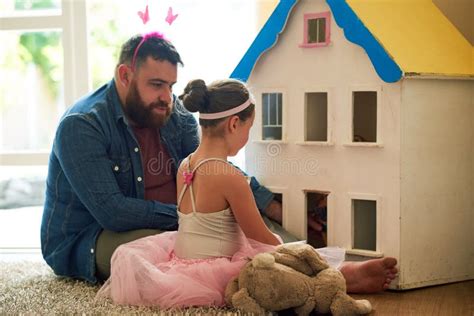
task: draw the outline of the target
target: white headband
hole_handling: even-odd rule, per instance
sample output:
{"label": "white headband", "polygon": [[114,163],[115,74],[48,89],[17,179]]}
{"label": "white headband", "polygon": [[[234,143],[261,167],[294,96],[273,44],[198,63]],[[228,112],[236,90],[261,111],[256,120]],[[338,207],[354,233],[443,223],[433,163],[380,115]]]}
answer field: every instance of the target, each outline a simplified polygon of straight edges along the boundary
{"label": "white headband", "polygon": [[209,120],[222,118],[230,116],[238,113],[244,110],[253,103],[253,99],[248,99],[247,101],[240,105],[234,108],[225,111],[213,113],[199,113],[199,117],[200,119]]}

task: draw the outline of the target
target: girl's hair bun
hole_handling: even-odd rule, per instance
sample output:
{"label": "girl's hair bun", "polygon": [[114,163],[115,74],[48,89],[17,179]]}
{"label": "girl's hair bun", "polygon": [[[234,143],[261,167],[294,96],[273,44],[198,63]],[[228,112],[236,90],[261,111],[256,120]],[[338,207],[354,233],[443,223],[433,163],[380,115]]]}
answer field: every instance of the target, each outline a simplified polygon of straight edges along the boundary
{"label": "girl's hair bun", "polygon": [[193,112],[207,112],[209,105],[209,101],[208,90],[206,84],[203,80],[199,79],[195,79],[190,81],[186,86],[182,95],[178,96],[182,101],[184,106],[188,111]]}

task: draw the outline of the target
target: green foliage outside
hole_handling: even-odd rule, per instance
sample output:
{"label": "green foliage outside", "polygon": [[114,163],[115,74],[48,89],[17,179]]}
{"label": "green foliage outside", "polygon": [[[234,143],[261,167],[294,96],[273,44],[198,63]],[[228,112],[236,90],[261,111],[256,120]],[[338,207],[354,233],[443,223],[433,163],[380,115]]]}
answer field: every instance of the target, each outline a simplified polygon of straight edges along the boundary
{"label": "green foliage outside", "polygon": [[[18,36],[16,48],[11,47],[11,53],[7,53],[6,58],[2,63],[2,67],[12,68],[24,72],[28,64],[34,64],[41,73],[49,94],[53,100],[57,99],[61,87],[60,83],[63,77],[62,68],[63,61],[62,52],[61,33],[57,31],[43,31],[22,33]],[[116,61],[118,57],[119,47],[116,45],[126,39],[126,35],[121,33],[116,23],[116,17],[118,13],[118,6],[111,6],[101,1],[89,0],[89,11],[96,14],[88,16],[88,23],[91,30],[89,41],[92,87],[94,89],[100,86],[112,78]],[[14,9],[18,11],[59,8],[61,0],[14,0]]]}
{"label": "green foliage outside", "polygon": [[59,92],[58,89],[59,88],[58,83],[62,77],[61,68],[59,63],[62,58],[57,58],[61,56],[60,48],[60,33],[54,32],[50,32],[46,33],[25,33],[20,36],[19,41],[20,44],[24,49],[19,50],[21,51],[20,58],[27,64],[31,62],[37,66],[43,75],[47,83],[47,88],[55,100]]}
{"label": "green foliage outside", "polygon": [[[25,33],[20,36],[19,43],[24,49],[20,49],[21,53],[20,58],[27,64],[31,62],[35,64],[43,74],[50,92],[53,98],[56,99],[59,92],[58,89],[58,83],[63,75],[59,73],[60,67],[59,62],[62,60],[57,57],[61,56],[60,51],[60,38],[61,34],[57,32],[46,32],[38,33]],[[58,8],[58,0],[15,0],[15,10],[32,10]]]}
{"label": "green foliage outside", "polygon": [[117,17],[119,17],[121,10],[125,9],[118,5],[109,5],[108,1],[96,0],[88,0],[89,8],[88,12],[95,12],[88,15],[88,25],[90,30],[89,39],[89,59],[92,83],[92,90],[96,89],[105,83],[112,79],[120,50],[118,44],[123,42],[129,37],[124,30],[119,28]]}

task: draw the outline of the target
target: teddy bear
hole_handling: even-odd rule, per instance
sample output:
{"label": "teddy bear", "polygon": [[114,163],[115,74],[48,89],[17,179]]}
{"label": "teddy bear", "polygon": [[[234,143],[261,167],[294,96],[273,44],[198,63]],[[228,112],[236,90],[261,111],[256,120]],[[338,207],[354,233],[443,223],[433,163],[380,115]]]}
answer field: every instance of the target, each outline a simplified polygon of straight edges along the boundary
{"label": "teddy bear", "polygon": [[358,315],[371,313],[372,307],[368,300],[355,300],[346,294],[346,282],[341,272],[329,266],[326,262],[310,245],[302,244],[286,244],[278,247],[275,252],[262,253],[257,255],[244,266],[238,275],[227,284],[225,295],[226,302],[232,307],[257,315],[262,315],[270,312],[293,308],[298,315],[308,315],[313,311],[320,313],[331,313],[336,316],[341,315]]}

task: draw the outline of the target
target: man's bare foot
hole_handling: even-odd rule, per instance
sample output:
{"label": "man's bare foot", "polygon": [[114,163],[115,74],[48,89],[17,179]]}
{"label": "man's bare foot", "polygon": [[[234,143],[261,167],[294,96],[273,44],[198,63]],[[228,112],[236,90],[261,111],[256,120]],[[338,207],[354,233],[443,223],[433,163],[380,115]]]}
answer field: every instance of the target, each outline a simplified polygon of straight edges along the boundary
{"label": "man's bare foot", "polygon": [[376,259],[360,262],[344,262],[340,270],[346,279],[347,291],[349,293],[375,293],[387,289],[392,281],[396,276],[399,270],[396,268],[397,260],[391,257],[386,257],[384,258]]}

